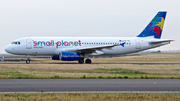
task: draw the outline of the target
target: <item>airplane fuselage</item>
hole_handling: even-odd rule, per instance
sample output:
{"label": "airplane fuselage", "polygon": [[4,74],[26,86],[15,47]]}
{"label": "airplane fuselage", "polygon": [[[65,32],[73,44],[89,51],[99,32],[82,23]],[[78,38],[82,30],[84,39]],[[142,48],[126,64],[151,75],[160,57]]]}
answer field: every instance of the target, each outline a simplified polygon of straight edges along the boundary
{"label": "airplane fuselage", "polygon": [[[98,51],[93,54],[87,54],[90,55],[118,55],[132,53],[148,49],[153,48],[167,44],[169,44],[167,42],[159,44],[150,44],[150,42],[158,40],[162,40],[160,39],[145,38],[131,37],[27,37],[25,38],[21,38],[14,41],[15,42],[17,42],[17,43],[17,44],[11,44],[6,47],[5,50],[10,53],[20,55],[57,55],[62,51],[77,51],[75,50],[81,48],[86,47],[96,47],[101,46],[116,45],[118,45],[108,49],[103,49]],[[18,42],[21,43],[19,45]]]}

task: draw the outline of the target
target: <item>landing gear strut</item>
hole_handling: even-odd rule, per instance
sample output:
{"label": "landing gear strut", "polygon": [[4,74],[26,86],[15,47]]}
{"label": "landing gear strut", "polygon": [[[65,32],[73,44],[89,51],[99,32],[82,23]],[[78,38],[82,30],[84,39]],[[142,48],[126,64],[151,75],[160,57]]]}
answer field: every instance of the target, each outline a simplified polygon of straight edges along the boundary
{"label": "landing gear strut", "polygon": [[77,61],[81,64],[85,63],[84,62],[84,58],[82,58]]}
{"label": "landing gear strut", "polygon": [[92,61],[90,59],[86,59],[85,63],[87,64],[91,64]]}

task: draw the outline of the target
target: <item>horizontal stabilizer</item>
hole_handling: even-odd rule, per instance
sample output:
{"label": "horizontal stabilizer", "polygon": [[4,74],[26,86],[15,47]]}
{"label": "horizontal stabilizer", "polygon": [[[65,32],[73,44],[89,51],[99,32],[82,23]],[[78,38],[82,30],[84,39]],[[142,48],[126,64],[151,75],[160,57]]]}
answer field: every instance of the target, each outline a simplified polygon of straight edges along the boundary
{"label": "horizontal stabilizer", "polygon": [[158,41],[153,41],[148,43],[152,44],[156,44],[168,42],[170,43],[171,41],[175,41],[173,40],[162,40]]}

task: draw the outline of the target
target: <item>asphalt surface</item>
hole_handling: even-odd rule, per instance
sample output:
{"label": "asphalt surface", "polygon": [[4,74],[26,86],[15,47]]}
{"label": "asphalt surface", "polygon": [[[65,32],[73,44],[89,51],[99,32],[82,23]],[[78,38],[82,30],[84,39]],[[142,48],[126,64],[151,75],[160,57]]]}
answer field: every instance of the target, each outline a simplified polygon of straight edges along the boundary
{"label": "asphalt surface", "polygon": [[178,79],[0,79],[0,92],[40,92],[42,89],[44,92],[48,92],[75,91],[120,91],[180,91],[180,80]]}

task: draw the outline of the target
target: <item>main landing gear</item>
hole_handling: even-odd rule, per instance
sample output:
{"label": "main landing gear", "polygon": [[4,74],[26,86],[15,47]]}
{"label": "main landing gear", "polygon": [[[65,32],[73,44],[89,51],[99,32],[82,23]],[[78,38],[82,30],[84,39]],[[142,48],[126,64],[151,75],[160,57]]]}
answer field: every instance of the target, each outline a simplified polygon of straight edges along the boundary
{"label": "main landing gear", "polygon": [[90,59],[86,59],[85,63],[87,64],[91,64],[91,60]]}
{"label": "main landing gear", "polygon": [[[86,59],[85,62],[87,64],[91,64],[92,63],[91,59]],[[82,58],[77,61],[81,64],[85,63],[84,62],[84,58]]]}
{"label": "main landing gear", "polygon": [[82,58],[77,61],[81,64],[85,63],[84,62],[84,58]]}

